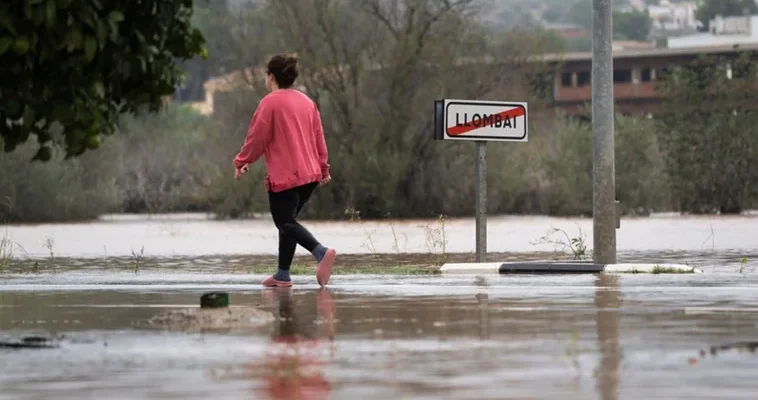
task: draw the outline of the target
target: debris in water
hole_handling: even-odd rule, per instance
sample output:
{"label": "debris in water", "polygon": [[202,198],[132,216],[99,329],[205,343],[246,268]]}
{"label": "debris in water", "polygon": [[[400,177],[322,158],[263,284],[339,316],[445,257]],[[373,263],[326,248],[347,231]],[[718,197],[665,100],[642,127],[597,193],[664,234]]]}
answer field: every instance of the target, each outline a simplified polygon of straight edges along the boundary
{"label": "debris in water", "polygon": [[234,330],[265,327],[275,320],[272,313],[249,307],[236,307],[234,308],[193,308],[182,310],[174,310],[155,316],[148,320],[149,325],[173,331],[188,331],[192,332],[220,330]]}
{"label": "debris in water", "polygon": [[201,296],[200,305],[201,303],[201,308],[223,308],[229,306],[229,297],[228,293],[224,292],[210,292],[212,293],[207,293]]}
{"label": "debris in water", "polygon": [[149,325],[173,331],[188,331],[192,332],[222,330],[235,330],[265,327],[275,320],[274,314],[249,307],[229,308],[229,295],[225,292],[210,292],[202,295],[200,301],[200,308],[192,308],[181,310],[174,310],[155,316],[148,320]]}
{"label": "debris in water", "polygon": [[[758,349],[758,342],[741,342],[737,343],[718,346],[712,346],[708,351],[704,350],[700,350],[699,353],[700,359],[703,359],[709,354],[714,357],[715,357],[720,353],[730,352],[755,354]],[[691,366],[697,364],[697,358],[690,358],[688,361]],[[694,363],[693,360],[696,360]]]}
{"label": "debris in water", "polygon": [[741,342],[727,345],[717,346],[711,347],[710,351],[711,355],[715,356],[719,353],[729,351],[735,351],[739,353],[743,353],[747,352],[755,354],[758,347],[758,342]]}
{"label": "debris in water", "polygon": [[56,348],[60,347],[58,341],[53,338],[40,336],[27,336],[20,339],[0,339],[0,348],[34,349]]}

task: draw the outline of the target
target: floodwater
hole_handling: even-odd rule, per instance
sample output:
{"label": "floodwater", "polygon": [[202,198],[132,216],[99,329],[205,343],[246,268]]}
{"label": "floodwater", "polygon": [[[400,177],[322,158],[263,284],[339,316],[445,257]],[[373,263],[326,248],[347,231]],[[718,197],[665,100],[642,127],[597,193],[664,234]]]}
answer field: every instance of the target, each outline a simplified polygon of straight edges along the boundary
{"label": "floodwater", "polygon": [[[711,347],[758,341],[758,275],[711,273],[692,275],[420,277],[335,276],[329,290],[318,290],[312,277],[296,277],[294,289],[263,290],[256,284],[263,276],[216,273],[212,274],[120,273],[88,270],[49,274],[5,274],[0,281],[0,336],[11,338],[40,333],[61,335],[59,349],[0,350],[3,371],[0,377],[1,399],[86,398],[141,399],[247,398],[262,399],[550,399],[754,399],[758,358],[749,345],[711,353]],[[198,306],[200,293],[212,290],[228,290],[233,306],[258,307],[280,317],[268,326],[231,334],[166,332],[144,325],[145,320],[167,310]]]}
{"label": "floodwater", "polygon": [[[89,223],[10,226],[0,230],[0,237],[7,236],[15,245],[14,254],[19,257],[46,258],[52,251],[56,256],[80,258],[130,257],[136,253],[151,257],[198,257],[247,254],[252,255],[275,254],[277,247],[278,234],[269,218],[240,221],[213,221],[202,215],[182,214],[178,215],[132,216],[113,216]],[[473,219],[456,219],[447,221],[433,220],[378,222],[304,222],[325,245],[335,247],[343,254],[446,253],[473,253],[475,248],[474,223]],[[707,252],[723,254],[737,254],[758,249],[758,213],[731,217],[684,217],[664,214],[646,218],[623,219],[621,228],[617,232],[619,253],[656,252]],[[552,229],[561,229],[569,238],[584,237],[587,245],[592,246],[592,220],[524,216],[491,217],[488,222],[488,248],[489,252],[516,253],[550,252],[560,248],[554,241],[566,242],[566,235],[558,233],[545,237]]]}
{"label": "floodwater", "polygon": [[[186,215],[179,218],[114,218],[87,224],[12,226],[6,230],[21,266],[13,264],[0,275],[0,342],[32,335],[52,335],[60,341],[57,349],[0,349],[0,399],[202,399],[659,399],[746,399],[755,398],[758,336],[758,218],[751,216],[724,218],[688,218],[669,216],[624,221],[618,237],[623,261],[694,263],[706,273],[689,275],[451,276],[334,276],[327,290],[319,289],[313,276],[295,276],[293,289],[265,290],[258,284],[265,276],[245,273],[243,269],[276,249],[269,221],[217,222]],[[445,251],[465,253],[473,249],[473,223],[468,220],[446,221],[443,231],[435,221],[385,224],[309,223],[319,236],[339,245],[343,253],[439,253],[439,233],[444,231]],[[201,293],[218,290],[230,292],[232,307],[253,307],[271,312],[277,319],[265,326],[227,332],[187,333],[157,329],[144,323],[158,313],[198,306]],[[557,249],[554,244],[533,244],[554,226],[573,234],[580,226],[591,246],[591,221],[507,216],[490,220],[489,248],[505,257],[537,257]],[[138,270],[129,270],[137,257],[131,249],[144,246],[145,265]],[[30,260],[36,260],[39,270],[28,270]]]}

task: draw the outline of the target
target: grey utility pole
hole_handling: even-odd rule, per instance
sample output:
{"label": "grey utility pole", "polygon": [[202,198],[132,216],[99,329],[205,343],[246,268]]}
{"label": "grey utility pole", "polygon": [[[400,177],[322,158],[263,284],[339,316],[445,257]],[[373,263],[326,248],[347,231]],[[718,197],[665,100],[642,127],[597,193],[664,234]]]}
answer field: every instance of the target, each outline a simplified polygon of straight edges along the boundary
{"label": "grey utility pole", "polygon": [[592,97],[593,141],[593,229],[594,261],[599,264],[616,264],[616,216],[615,191],[614,109],[613,80],[612,32],[612,0],[593,0],[593,23]]}

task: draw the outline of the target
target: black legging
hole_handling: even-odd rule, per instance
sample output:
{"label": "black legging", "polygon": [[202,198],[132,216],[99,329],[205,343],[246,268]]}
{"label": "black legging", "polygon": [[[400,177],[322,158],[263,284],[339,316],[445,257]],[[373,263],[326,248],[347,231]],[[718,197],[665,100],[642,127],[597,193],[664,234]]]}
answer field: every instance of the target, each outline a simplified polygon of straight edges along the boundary
{"label": "black legging", "polygon": [[276,193],[269,192],[269,200],[271,213],[275,224],[279,231],[279,246],[278,267],[285,270],[289,270],[294,256],[297,244],[299,244],[307,250],[312,253],[316,247],[320,244],[310,232],[296,221],[296,218],[319,184],[315,182],[313,183],[304,185]]}

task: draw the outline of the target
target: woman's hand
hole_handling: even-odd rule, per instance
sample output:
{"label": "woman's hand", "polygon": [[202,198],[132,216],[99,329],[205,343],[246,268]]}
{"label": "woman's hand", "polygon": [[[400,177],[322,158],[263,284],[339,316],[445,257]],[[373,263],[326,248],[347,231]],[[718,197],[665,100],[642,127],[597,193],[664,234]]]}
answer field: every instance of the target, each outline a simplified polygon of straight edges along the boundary
{"label": "woman's hand", "polygon": [[242,175],[248,171],[248,165],[245,165],[241,168],[236,168],[235,166],[235,179],[238,180],[242,177]]}
{"label": "woman's hand", "polygon": [[319,183],[319,187],[323,186],[327,184],[331,181],[331,177],[330,176],[326,176],[326,177],[320,180]]}

